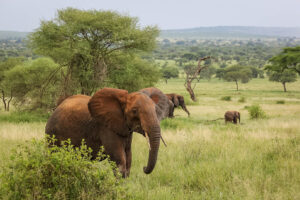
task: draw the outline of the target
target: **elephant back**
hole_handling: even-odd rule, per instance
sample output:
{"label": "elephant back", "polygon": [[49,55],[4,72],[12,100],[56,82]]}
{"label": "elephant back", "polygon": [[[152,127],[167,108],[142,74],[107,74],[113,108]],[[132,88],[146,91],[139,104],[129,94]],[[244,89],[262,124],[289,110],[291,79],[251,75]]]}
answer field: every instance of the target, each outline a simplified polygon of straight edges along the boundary
{"label": "elephant back", "polygon": [[72,145],[78,146],[81,144],[81,140],[85,137],[86,133],[84,133],[88,131],[88,125],[91,121],[91,117],[88,110],[88,102],[91,98],[89,96],[81,95],[77,95],[66,98],[55,110],[48,120],[45,129],[45,133],[51,136],[55,136],[57,140],[57,144],[64,140],[71,139]]}
{"label": "elephant back", "polygon": [[163,119],[168,117],[169,116],[170,108],[170,102],[168,97],[160,90],[156,88],[152,87],[150,88],[145,88],[139,91],[139,92],[143,93],[148,96],[155,102],[156,106],[156,113],[159,121],[161,121]]}

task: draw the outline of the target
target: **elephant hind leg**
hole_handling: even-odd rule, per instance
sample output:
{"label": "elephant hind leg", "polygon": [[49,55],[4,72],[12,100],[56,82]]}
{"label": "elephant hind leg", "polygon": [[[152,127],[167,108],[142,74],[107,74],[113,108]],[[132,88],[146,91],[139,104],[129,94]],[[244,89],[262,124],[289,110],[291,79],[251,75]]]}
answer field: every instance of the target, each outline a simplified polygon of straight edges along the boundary
{"label": "elephant hind leg", "polygon": [[237,124],[237,118],[234,118],[233,121],[234,124]]}

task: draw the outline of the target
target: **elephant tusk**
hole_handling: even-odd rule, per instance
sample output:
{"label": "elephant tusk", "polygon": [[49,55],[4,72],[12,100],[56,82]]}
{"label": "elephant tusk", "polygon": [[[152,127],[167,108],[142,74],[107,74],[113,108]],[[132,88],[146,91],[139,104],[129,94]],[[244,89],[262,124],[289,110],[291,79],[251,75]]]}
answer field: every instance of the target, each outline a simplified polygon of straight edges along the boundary
{"label": "elephant tusk", "polygon": [[161,139],[165,146],[166,148],[167,146],[162,136],[161,135]]}
{"label": "elephant tusk", "polygon": [[148,145],[150,151],[151,149],[149,138],[147,132],[145,132],[145,135]]}

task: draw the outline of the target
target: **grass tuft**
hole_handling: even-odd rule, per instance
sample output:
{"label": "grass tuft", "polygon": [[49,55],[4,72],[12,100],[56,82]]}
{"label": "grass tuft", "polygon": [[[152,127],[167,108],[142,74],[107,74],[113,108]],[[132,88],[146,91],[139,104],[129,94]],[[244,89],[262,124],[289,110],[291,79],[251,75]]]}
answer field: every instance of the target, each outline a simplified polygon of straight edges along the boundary
{"label": "grass tuft", "polygon": [[276,104],[285,104],[285,101],[283,100],[278,100],[277,99]]}
{"label": "grass tuft", "polygon": [[231,96],[225,96],[221,97],[221,100],[226,101],[231,101]]}

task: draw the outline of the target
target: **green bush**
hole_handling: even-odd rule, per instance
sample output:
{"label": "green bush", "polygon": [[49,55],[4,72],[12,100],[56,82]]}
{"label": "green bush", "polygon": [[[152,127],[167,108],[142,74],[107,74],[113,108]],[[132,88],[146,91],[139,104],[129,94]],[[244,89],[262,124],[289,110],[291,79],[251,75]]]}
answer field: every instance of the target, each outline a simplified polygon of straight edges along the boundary
{"label": "green bush", "polygon": [[285,104],[285,101],[283,100],[280,100],[276,101],[276,104]]}
{"label": "green bush", "polygon": [[221,100],[226,101],[231,101],[231,96],[225,96],[221,98]]}
{"label": "green bush", "polygon": [[1,113],[0,116],[0,122],[9,122],[13,123],[30,122],[46,122],[50,115],[50,113],[44,112],[40,112],[16,111],[17,112],[5,113]]}
{"label": "green bush", "polygon": [[247,108],[251,119],[266,118],[266,114],[259,105],[253,105]]}
{"label": "green bush", "polygon": [[[4,166],[0,175],[0,199],[11,199],[15,200],[32,199],[118,199],[122,195],[124,190],[120,183],[121,179],[113,163],[107,159],[100,162],[101,152],[95,161],[90,161],[91,155],[91,150],[83,143],[80,148],[74,148],[68,141],[60,147],[54,146],[48,147],[49,145],[42,141],[33,140],[16,148],[11,157]],[[50,143],[54,144],[52,138]],[[114,176],[114,171],[118,175]]]}
{"label": "green bush", "polygon": [[238,102],[242,103],[246,102],[246,101],[245,97],[240,97],[238,101]]}

